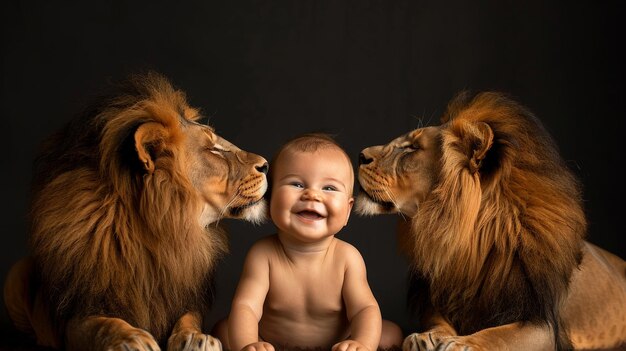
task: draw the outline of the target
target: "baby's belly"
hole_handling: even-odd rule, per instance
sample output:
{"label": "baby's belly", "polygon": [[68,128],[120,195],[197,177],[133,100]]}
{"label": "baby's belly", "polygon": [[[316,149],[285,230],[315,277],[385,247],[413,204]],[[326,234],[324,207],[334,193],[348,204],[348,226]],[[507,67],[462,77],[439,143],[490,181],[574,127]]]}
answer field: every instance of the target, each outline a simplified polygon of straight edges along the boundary
{"label": "baby's belly", "polygon": [[278,313],[266,310],[259,324],[259,333],[261,338],[265,341],[277,346],[294,346],[308,348],[320,347],[327,349],[339,341],[344,340],[349,336],[349,324],[345,316],[345,311],[338,313],[326,313],[322,315],[310,316],[298,315],[298,313]]}

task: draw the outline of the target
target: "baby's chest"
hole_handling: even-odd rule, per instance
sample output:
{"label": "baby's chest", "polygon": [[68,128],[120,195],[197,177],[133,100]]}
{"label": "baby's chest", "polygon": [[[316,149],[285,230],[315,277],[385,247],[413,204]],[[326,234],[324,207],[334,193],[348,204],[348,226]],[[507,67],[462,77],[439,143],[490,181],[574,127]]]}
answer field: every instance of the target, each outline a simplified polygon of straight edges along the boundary
{"label": "baby's chest", "polygon": [[333,271],[315,271],[275,270],[270,273],[270,287],[265,304],[265,309],[270,312],[296,316],[303,315],[322,317],[335,315],[344,311],[344,306],[342,297],[343,281],[343,272]]}

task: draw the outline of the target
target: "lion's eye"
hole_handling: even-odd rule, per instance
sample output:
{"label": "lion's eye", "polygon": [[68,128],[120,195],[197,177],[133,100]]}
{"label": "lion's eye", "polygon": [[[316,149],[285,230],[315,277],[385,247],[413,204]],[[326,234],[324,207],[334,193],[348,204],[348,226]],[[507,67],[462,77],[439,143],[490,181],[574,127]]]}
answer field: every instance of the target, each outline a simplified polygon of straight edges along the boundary
{"label": "lion's eye", "polygon": [[224,157],[223,152],[225,151],[214,147],[206,147],[205,150],[219,157],[225,158]]}
{"label": "lion's eye", "polygon": [[420,148],[419,144],[416,142],[408,144],[407,144],[403,147],[406,149],[412,151],[419,150]]}

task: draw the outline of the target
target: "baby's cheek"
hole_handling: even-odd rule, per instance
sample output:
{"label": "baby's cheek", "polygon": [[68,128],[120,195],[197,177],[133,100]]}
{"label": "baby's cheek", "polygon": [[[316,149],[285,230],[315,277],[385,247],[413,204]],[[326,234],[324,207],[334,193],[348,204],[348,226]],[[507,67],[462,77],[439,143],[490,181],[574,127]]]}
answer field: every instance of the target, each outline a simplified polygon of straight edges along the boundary
{"label": "baby's cheek", "polygon": [[341,200],[339,201],[338,201],[336,206],[337,212],[335,215],[337,216],[337,220],[342,222],[343,226],[347,225],[350,213],[350,208],[349,203],[345,202],[345,200]]}

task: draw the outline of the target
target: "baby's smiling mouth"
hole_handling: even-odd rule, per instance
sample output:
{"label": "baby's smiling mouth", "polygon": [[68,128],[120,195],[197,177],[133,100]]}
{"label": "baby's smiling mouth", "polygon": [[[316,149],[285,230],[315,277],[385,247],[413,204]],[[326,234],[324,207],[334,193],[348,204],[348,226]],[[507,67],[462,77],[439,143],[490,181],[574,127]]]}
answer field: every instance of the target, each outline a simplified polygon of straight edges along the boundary
{"label": "baby's smiling mouth", "polygon": [[306,219],[313,220],[318,220],[324,218],[322,215],[314,211],[310,210],[305,210],[297,212],[297,215]]}

